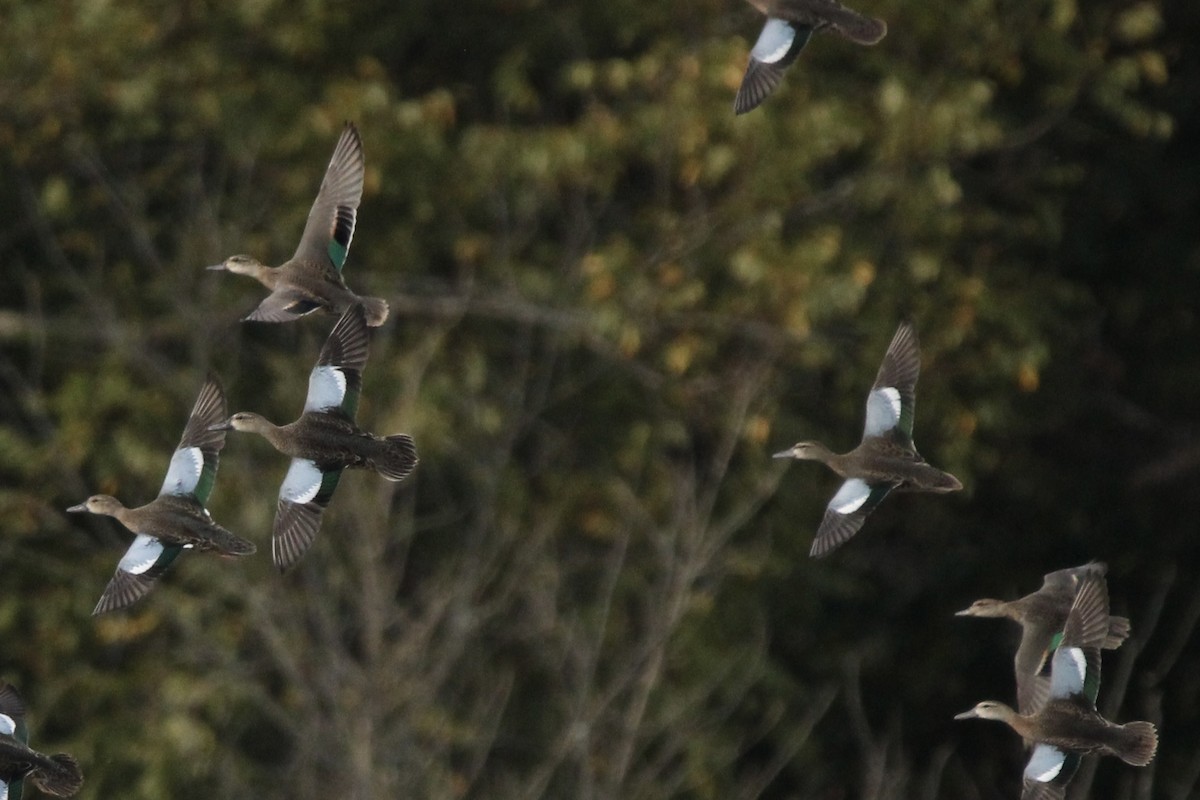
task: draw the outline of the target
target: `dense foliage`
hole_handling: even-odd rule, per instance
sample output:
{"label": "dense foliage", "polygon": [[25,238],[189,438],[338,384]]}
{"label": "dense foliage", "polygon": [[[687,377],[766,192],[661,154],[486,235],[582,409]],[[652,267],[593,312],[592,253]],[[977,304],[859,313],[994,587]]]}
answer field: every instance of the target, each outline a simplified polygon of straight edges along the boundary
{"label": "dense foliage", "polygon": [[[1112,718],[1154,720],[1163,740],[1152,767],[1088,763],[1072,787],[1074,798],[1186,798],[1200,786],[1200,667],[1196,476],[1200,466],[1200,68],[1195,4],[1120,0],[904,4],[883,0],[862,11],[889,20],[889,37],[868,50],[819,34],[762,109],[736,118],[730,105],[761,19],[737,0],[375,2],[118,2],[6,3],[0,28],[0,264],[0,673],[30,701],[33,745],[75,753],[88,775],[82,798],[944,798],[1016,798],[1025,751],[1002,726],[951,720],[982,698],[1012,699],[1013,626],[952,617],[978,596],[1017,597],[1053,568],[1106,559],[1115,611],[1132,617],[1135,636],[1105,659],[1101,706]],[[252,282],[202,269],[237,251],[277,264],[291,254],[340,127],[350,118],[362,130],[369,174],[346,276],[356,290],[389,298],[394,314],[373,336],[358,419],[370,430],[413,434],[422,464],[399,488],[364,472],[345,475],[313,551],[294,573],[275,575],[266,547],[285,460],[257,438],[230,435],[211,505],[216,520],[259,544],[260,555],[240,562],[187,554],[149,597],[125,612],[88,616],[130,537],[108,518],[68,519],[62,509],[102,490],[137,505],[152,498],[206,370],[221,376],[235,407],[293,419],[330,318],[311,317],[289,327],[239,324],[262,295]],[[915,319],[923,348],[915,438],[927,459],[964,480],[961,494],[891,497],[846,547],[817,562],[806,551],[836,480],[821,467],[769,459],[799,438],[820,438],[841,451],[858,442],[864,396],[899,319]]]}

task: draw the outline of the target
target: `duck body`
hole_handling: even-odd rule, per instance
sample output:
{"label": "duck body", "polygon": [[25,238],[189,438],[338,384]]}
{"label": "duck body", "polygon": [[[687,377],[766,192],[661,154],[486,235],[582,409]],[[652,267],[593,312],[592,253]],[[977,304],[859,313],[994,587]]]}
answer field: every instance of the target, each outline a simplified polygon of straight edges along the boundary
{"label": "duck body", "polygon": [[210,268],[224,270],[253,277],[272,293],[253,311],[245,317],[244,321],[271,322],[284,322],[319,311],[328,314],[341,314],[357,302],[367,310],[368,325],[379,326],[386,320],[389,312],[388,304],[383,299],[358,295],[349,289],[341,273],[328,262],[313,261],[299,256],[277,267],[263,265],[251,256],[237,254]]}
{"label": "duck body", "polygon": [[312,205],[300,243],[291,259],[277,267],[266,266],[250,255],[234,255],[207,269],[250,276],[259,282],[271,292],[244,320],[263,322],[287,322],[317,311],[339,315],[358,302],[364,307],[368,326],[379,326],[385,321],[390,309],[383,299],[358,295],[347,287],[342,272],[354,233],[357,211],[362,196],[365,167],[361,139],[355,125],[347,123],[336,145],[316,199]]}
{"label": "duck body", "polygon": [[127,606],[146,594],[184,549],[189,549],[231,556],[249,555],[255,552],[255,544],[237,536],[215,523],[205,506],[213,488],[219,463],[219,451],[224,445],[225,433],[212,427],[224,417],[226,410],[224,393],[216,379],[210,376],[202,388],[172,458],[158,496],[146,505],[131,508],[109,495],[95,495],[66,511],[76,513],[89,513],[112,517],[136,535],[133,542],[119,561],[115,572],[93,612],[99,614]]}
{"label": "duck body", "polygon": [[863,436],[859,446],[846,453],[839,454],[817,441],[802,441],[773,457],[820,461],[843,478],[844,482],[829,503],[810,550],[810,556],[821,557],[841,545],[858,531],[874,508],[893,490],[945,493],[962,489],[962,484],[954,476],[928,464],[918,452],[912,439],[916,385],[919,373],[919,357],[916,330],[910,323],[904,322],[897,328],[867,399]]}
{"label": "duck body", "polygon": [[[370,469],[390,478],[394,473],[392,440],[361,430],[354,421],[338,410],[304,412],[300,418],[286,425],[263,428],[260,432],[278,451],[291,457],[310,461],[323,471],[347,468]],[[407,435],[400,434],[405,440],[412,441]]]}
{"label": "duck body", "polygon": [[78,764],[73,757],[65,754],[47,755],[34,750],[13,736],[0,733],[0,797],[5,797],[9,800],[20,800],[24,781],[28,779],[41,790],[58,797],[69,797],[76,793],[82,784],[82,776]]}
{"label": "duck body", "polygon": [[961,484],[956,478],[929,464],[913,448],[906,448],[889,440],[871,439],[846,454],[831,453],[824,463],[841,477],[861,479],[869,483],[891,483],[894,490],[925,491],[939,493],[961,489]]}
{"label": "duck body", "polygon": [[1032,718],[1026,738],[1064,751],[1082,755],[1111,755],[1137,766],[1144,765],[1138,746],[1143,736],[1141,726],[1148,723],[1115,724],[1105,719],[1088,702],[1081,702],[1076,698],[1057,698],[1049,700],[1043,708],[1043,712]]}
{"label": "duck body", "polygon": [[415,444],[407,433],[381,437],[362,430],[354,421],[361,387],[361,375],[368,353],[367,322],[362,304],[353,304],[333,328],[310,375],[308,391],[301,416],[290,424],[276,425],[255,412],[239,412],[212,426],[214,430],[237,430],[261,435],[278,451],[291,457],[290,467],[280,487],[272,538],[273,560],[281,572],[291,568],[308,551],[319,529],[321,520],[345,468],[371,469],[391,481],[401,481],[410,474],[418,462]]}
{"label": "duck body", "polygon": [[[216,523],[203,505],[190,496],[163,495],[140,507],[126,508],[115,499],[107,496],[94,496],[82,505],[90,508],[72,507],[78,510],[85,510],[113,517],[133,533],[153,538],[167,545],[204,552],[213,552],[225,555],[236,556],[252,554],[255,550],[254,544],[237,536]],[[93,502],[106,497],[111,503]]]}

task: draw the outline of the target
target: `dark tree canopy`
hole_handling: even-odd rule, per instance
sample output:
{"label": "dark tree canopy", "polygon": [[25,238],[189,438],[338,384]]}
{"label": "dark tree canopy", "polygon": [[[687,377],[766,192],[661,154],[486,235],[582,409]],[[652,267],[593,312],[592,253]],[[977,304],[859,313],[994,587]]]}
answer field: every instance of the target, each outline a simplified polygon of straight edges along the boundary
{"label": "dark tree canopy", "polygon": [[[85,769],[84,798],[751,798],[1017,798],[1026,752],[1009,730],[951,719],[986,697],[1012,702],[1015,626],[952,616],[978,597],[1014,598],[1035,589],[1046,571],[1104,559],[1114,613],[1130,616],[1134,635],[1105,658],[1099,706],[1109,718],[1153,720],[1163,740],[1150,768],[1086,760],[1069,797],[1182,799],[1198,792],[1200,564],[1197,540],[1200,410],[1200,6],[1159,1],[878,3],[858,10],[888,21],[888,37],[870,49],[818,34],[760,109],[736,118],[731,105],[762,17],[741,0],[429,2],[80,3],[8,3],[0,31],[0,265],[7,287],[0,304],[0,677],[22,689],[39,750],[73,752]],[[286,459],[251,437],[229,438],[209,507],[224,527],[258,544],[258,555],[231,562],[202,553],[179,560],[150,595],[122,613],[89,615],[131,535],[107,518],[71,519],[62,510],[99,491],[138,505],[153,498],[206,371],[219,375],[234,407],[295,419],[331,316],[279,326],[238,323],[263,295],[253,283],[203,269],[236,252],[276,265],[291,257],[343,121],[361,130],[368,173],[345,275],[357,292],[387,298],[393,314],[372,336],[357,418],[366,430],[413,434],[422,462],[405,484],[346,472],[306,560],[281,578],[265,554]],[[837,480],[817,464],[773,462],[769,454],[811,437],[846,451],[860,439],[864,401],[891,335],[902,318],[914,320],[922,344],[914,439],[926,459],[963,479],[962,493],[889,496],[852,541],[819,562],[806,554]]]}

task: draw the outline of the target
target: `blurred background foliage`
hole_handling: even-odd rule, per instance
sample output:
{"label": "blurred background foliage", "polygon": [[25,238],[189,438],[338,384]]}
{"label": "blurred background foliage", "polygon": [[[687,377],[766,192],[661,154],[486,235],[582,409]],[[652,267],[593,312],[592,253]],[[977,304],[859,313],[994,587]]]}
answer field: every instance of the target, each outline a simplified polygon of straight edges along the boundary
{"label": "blurred background foliage", "polygon": [[[1156,721],[1163,741],[1151,768],[1088,764],[1073,785],[1073,798],[1188,798],[1200,791],[1200,669],[1196,475],[1200,469],[1200,198],[1200,10],[1192,4],[1121,0],[906,4],[883,0],[860,10],[889,20],[889,37],[869,50],[819,34],[762,109],[735,119],[731,103],[761,18],[735,0],[568,0],[145,2],[4,3],[0,37],[0,387],[0,674],[25,692],[37,746],[72,751],[86,767],[84,798],[807,798],[1016,798],[1025,754],[1010,731],[950,719],[986,696],[1011,701],[1015,627],[952,617],[978,596],[1015,597],[1037,588],[1042,572],[1098,558],[1109,562],[1114,611],[1132,616],[1135,637],[1105,658],[1104,712]],[[388,297],[394,313],[373,336],[359,419],[371,431],[413,433],[423,461],[400,487],[357,472],[344,479],[314,549],[295,572],[279,578],[264,555],[284,460],[259,441],[231,435],[210,508],[222,524],[258,542],[261,555],[238,562],[190,555],[138,606],[94,620],[88,615],[130,536],[110,519],[68,519],[61,509],[101,490],[135,505],[152,499],[205,371],[220,375],[235,407],[293,419],[330,318],[279,327],[239,324],[262,294],[256,285],[202,269],[238,251],[278,264],[291,255],[342,122],[349,118],[362,130],[369,172],[346,277],[358,291]],[[817,465],[773,463],[768,454],[811,436],[846,450],[858,441],[864,396],[898,320],[917,321],[924,359],[915,437],[928,459],[964,480],[959,495],[892,497],[844,549],[818,563],[806,551],[836,479]]]}

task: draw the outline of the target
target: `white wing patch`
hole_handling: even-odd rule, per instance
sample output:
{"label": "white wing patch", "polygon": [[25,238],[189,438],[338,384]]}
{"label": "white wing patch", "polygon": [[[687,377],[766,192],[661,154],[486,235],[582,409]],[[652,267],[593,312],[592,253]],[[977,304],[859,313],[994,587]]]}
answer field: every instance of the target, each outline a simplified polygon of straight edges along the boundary
{"label": "white wing patch", "polygon": [[1024,778],[1044,783],[1049,782],[1059,775],[1065,763],[1066,757],[1065,753],[1052,746],[1044,744],[1037,744],[1034,749],[1024,773]]}
{"label": "white wing patch", "polygon": [[183,447],[176,450],[172,457],[166,477],[160,490],[160,494],[181,495],[189,495],[194,492],[199,481],[204,464],[203,454],[199,447]]}
{"label": "white wing patch", "polygon": [[1,779],[0,781],[0,800],[8,800],[9,794],[9,785]]}
{"label": "white wing patch", "polygon": [[751,52],[752,57],[761,62],[772,64],[784,58],[795,40],[796,32],[789,22],[777,18],[769,18]]}
{"label": "white wing patch", "polygon": [[853,478],[846,481],[828,504],[828,508],[840,514],[847,515],[859,510],[870,496],[871,490],[869,485],[860,479]]}
{"label": "white wing patch", "polygon": [[1082,692],[1086,676],[1087,664],[1086,656],[1083,650],[1077,647],[1064,647],[1060,646],[1055,652],[1052,665],[1050,696],[1054,698],[1061,698]]}
{"label": "white wing patch", "polygon": [[340,406],[345,396],[347,385],[347,378],[340,368],[328,365],[319,365],[313,369],[310,375],[308,393],[303,411],[318,411]]}
{"label": "white wing patch", "polygon": [[304,459],[293,459],[280,489],[280,499],[290,502],[300,504],[311,502],[318,495],[324,475],[314,462]]}
{"label": "white wing patch", "polygon": [[878,436],[894,428],[899,423],[902,405],[900,391],[893,387],[884,387],[872,391],[868,397],[864,437]]}
{"label": "white wing patch", "polygon": [[118,564],[118,568],[126,572],[139,575],[150,569],[162,554],[164,550],[164,546],[158,539],[139,533]]}
{"label": "white wing patch", "polygon": [[0,714],[0,734],[14,735],[15,731],[15,720],[11,717],[5,714]]}

